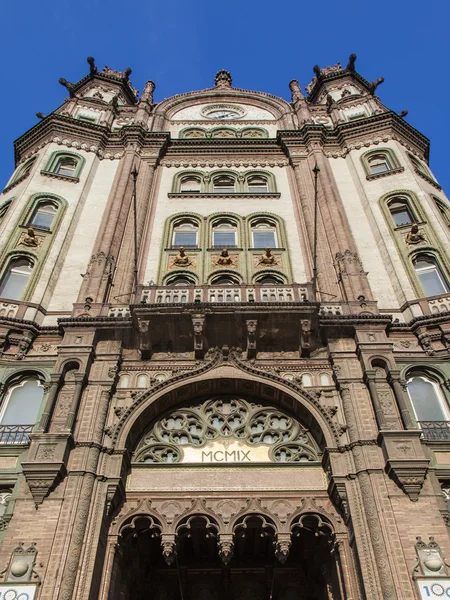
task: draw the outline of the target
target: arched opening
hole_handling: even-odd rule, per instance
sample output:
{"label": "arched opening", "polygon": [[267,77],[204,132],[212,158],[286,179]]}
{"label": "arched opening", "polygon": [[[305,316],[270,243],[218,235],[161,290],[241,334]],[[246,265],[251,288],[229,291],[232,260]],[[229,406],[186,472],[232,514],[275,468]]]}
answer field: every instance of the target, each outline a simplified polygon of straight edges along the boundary
{"label": "arched opening", "polygon": [[261,514],[249,512],[239,518],[229,533],[225,533],[216,521],[205,515],[193,514],[183,519],[173,535],[168,535],[157,521],[149,515],[138,515],[121,530],[113,571],[114,581],[107,600],[129,600],[148,597],[160,600],[342,600],[345,596],[340,564],[333,550],[334,535],[331,526],[318,515],[307,513],[294,520],[289,533],[281,535],[273,520]]}

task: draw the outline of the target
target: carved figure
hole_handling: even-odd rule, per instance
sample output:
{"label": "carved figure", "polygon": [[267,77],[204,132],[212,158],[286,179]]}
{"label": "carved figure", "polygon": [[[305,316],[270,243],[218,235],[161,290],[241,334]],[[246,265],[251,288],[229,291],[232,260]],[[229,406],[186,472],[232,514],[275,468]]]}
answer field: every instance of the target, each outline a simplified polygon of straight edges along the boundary
{"label": "carved figure", "polygon": [[31,228],[28,228],[27,232],[23,237],[20,243],[29,247],[38,247],[41,243],[39,238],[36,235],[34,229],[30,227]]}
{"label": "carved figure", "polygon": [[330,111],[335,101],[331,95],[332,94],[328,94],[327,97],[326,101],[327,107],[327,111]]}
{"label": "carved figure", "polygon": [[64,78],[60,78],[59,81],[59,83],[67,89],[71,98],[75,98],[76,97],[75,90],[75,85],[69,82],[65,79]]}
{"label": "carved figure", "polygon": [[230,72],[227,71],[222,69],[216,73],[215,79],[214,84],[215,82],[215,87],[232,87],[232,78]]}
{"label": "carved figure", "polygon": [[374,94],[377,88],[380,84],[384,82],[384,78],[382,76],[375,81],[370,83],[369,86],[369,90],[371,95],[375,95]]}
{"label": "carved figure", "polygon": [[179,250],[179,254],[174,258],[173,263],[174,265],[186,267],[186,266],[190,266],[192,263],[191,259],[187,256],[185,250],[183,246],[181,246]]}
{"label": "carved figure", "polygon": [[408,244],[418,244],[418,243],[426,241],[426,239],[424,235],[417,224],[418,223],[414,223],[411,227],[411,229],[407,234],[405,237],[405,242]]}
{"label": "carved figure", "polygon": [[221,251],[221,255],[217,258],[217,264],[222,266],[231,265],[232,263],[232,259],[229,254],[227,249],[225,248]]}
{"label": "carved figure", "polygon": [[258,264],[269,265],[274,265],[278,264],[275,256],[272,255],[270,247],[267,247],[264,254],[260,257],[259,262]]}
{"label": "carved figure", "polygon": [[95,64],[95,59],[92,57],[87,57],[87,61],[90,67],[90,73],[92,74],[96,74],[98,71],[98,69]]}
{"label": "carved figure", "polygon": [[349,57],[349,61],[346,67],[346,70],[351,71],[355,71],[355,63],[357,56],[356,54],[352,53]]}

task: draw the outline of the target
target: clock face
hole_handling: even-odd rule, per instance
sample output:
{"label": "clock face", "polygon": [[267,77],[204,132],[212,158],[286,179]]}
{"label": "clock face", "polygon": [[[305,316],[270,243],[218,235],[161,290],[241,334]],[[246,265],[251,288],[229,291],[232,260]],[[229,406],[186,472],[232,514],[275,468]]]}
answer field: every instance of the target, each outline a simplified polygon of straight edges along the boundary
{"label": "clock face", "polygon": [[242,118],[245,114],[245,110],[240,107],[231,105],[215,105],[204,108],[200,113],[205,117],[210,119],[225,120],[232,120]]}
{"label": "clock face", "polygon": [[16,592],[13,590],[8,590],[4,595],[4,600],[15,600],[16,598]]}

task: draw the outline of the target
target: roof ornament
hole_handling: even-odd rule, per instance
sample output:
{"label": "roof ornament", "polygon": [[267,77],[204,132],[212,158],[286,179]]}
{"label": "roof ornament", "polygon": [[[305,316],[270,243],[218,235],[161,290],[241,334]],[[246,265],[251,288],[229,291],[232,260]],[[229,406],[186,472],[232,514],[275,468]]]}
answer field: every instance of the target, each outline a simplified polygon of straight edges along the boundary
{"label": "roof ornament", "polygon": [[291,91],[292,97],[292,102],[296,102],[297,100],[304,99],[304,97],[299,84],[297,80],[291,80],[289,84],[289,87]]}
{"label": "roof ornament", "polygon": [[232,87],[232,78],[230,72],[226,70],[222,69],[216,73],[214,84],[215,84],[215,87],[221,87],[223,88]]}
{"label": "roof ornament", "polygon": [[155,89],[156,85],[153,81],[147,81],[144,88],[143,92],[140,98],[140,102],[146,102],[151,105],[153,104],[153,93]]}
{"label": "roof ornament", "polygon": [[47,116],[41,112],[36,112],[36,117],[42,120],[43,119]]}
{"label": "roof ornament", "polygon": [[397,114],[401,118],[403,118],[407,116],[409,111],[405,109],[406,110],[404,110]]}
{"label": "roof ornament", "polygon": [[74,84],[69,82],[65,79],[64,78],[60,78],[59,81],[59,83],[67,89],[71,98],[75,98],[76,97],[75,90],[75,86]]}
{"label": "roof ornament", "polygon": [[89,56],[88,58],[87,56],[87,61],[90,67],[90,74],[94,74],[98,73],[98,69],[96,65],[95,64],[95,60],[93,57]]}
{"label": "roof ornament", "polygon": [[382,76],[375,81],[370,83],[369,86],[369,91],[371,95],[375,95],[374,94],[377,88],[380,84],[384,82],[384,78]]}
{"label": "roof ornament", "polygon": [[355,63],[357,56],[356,54],[352,53],[349,57],[349,61],[346,67],[346,70],[354,72],[355,70]]}

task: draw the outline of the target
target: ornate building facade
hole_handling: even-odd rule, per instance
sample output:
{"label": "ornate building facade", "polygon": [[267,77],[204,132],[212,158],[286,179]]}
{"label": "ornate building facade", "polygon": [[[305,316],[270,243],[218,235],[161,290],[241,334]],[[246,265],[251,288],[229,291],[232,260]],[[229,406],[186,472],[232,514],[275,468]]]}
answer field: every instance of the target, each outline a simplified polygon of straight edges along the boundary
{"label": "ornate building facade", "polygon": [[448,200],[427,165],[429,141],[378,98],[378,81],[369,82],[356,71],[354,54],[346,67],[317,68],[304,96],[297,81],[290,82],[291,102],[263,92],[236,89],[228,72],[218,71],[213,88],[177,95],[155,104],[151,80],[139,97],[129,79],[131,71],[100,70],[89,57],[89,74],[76,84],[60,79],[69,94],[63,104],[15,142],[16,169],[0,198],[0,600],[135,600],[225,600],[381,600],[450,597],[449,561],[450,491],[450,216]]}

